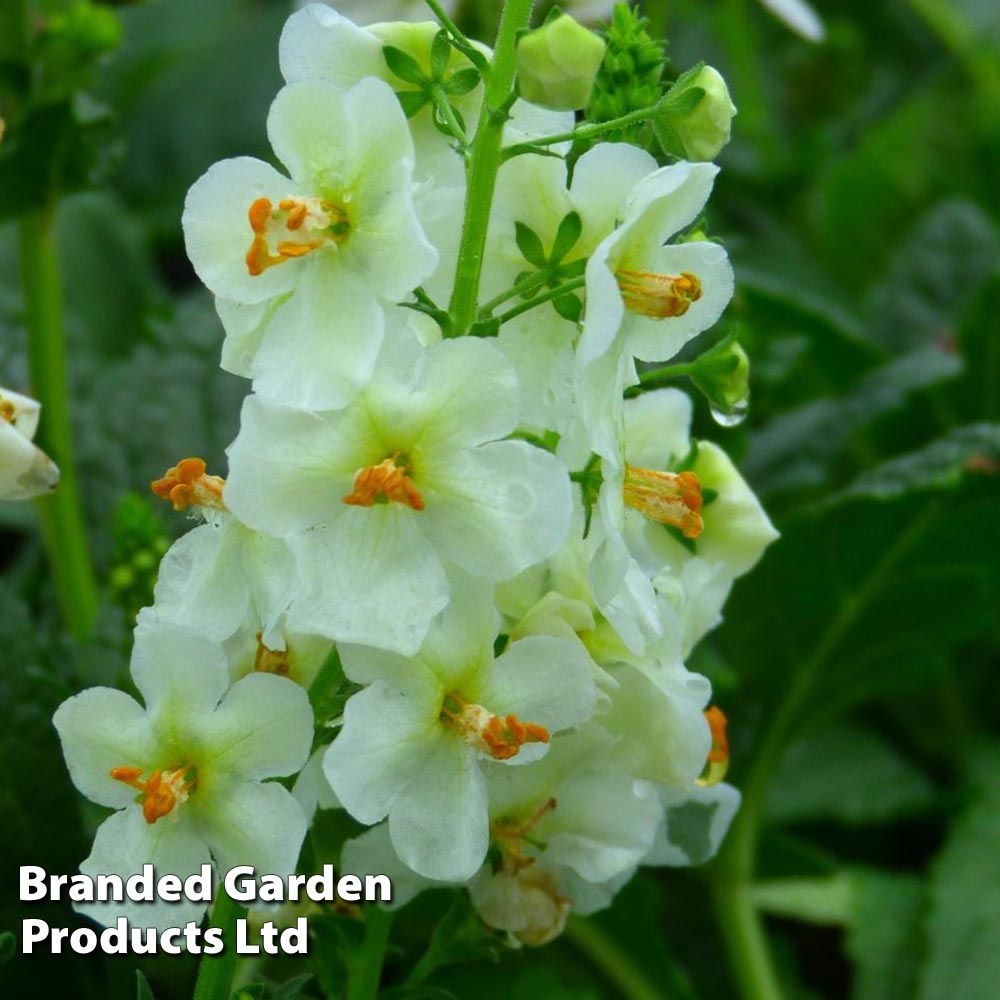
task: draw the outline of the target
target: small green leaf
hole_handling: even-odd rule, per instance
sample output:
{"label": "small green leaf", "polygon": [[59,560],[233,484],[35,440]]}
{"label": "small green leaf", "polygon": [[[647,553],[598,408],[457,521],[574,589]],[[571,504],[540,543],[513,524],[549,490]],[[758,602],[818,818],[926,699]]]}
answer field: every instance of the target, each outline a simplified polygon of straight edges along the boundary
{"label": "small green leaf", "polygon": [[569,253],[579,240],[582,232],[582,219],[577,211],[572,211],[563,218],[559,225],[550,256],[551,264],[558,264]]}
{"label": "small green leaf", "polygon": [[383,47],[382,52],[389,70],[402,81],[426,88],[431,82],[417,61],[407,53],[396,47],[388,45]]}
{"label": "small green leaf", "polygon": [[479,71],[473,67],[468,67],[452,74],[442,85],[446,93],[454,97],[461,97],[471,92],[479,83],[481,79]]}
{"label": "small green leaf", "polygon": [[443,28],[435,36],[432,42],[430,56],[432,80],[439,83],[443,78],[451,59],[452,47],[448,34]]}
{"label": "small green leaf", "polygon": [[517,245],[526,261],[539,268],[544,268],[547,264],[547,260],[543,246],[539,237],[529,226],[522,222],[515,222],[516,239]]}
{"label": "small green leaf", "polygon": [[551,302],[556,311],[561,317],[574,323],[579,323],[583,312],[583,304],[580,298],[574,294],[570,293],[556,298]]}
{"label": "small green leaf", "polygon": [[396,96],[407,118],[412,118],[430,102],[431,98],[430,94],[422,90],[417,91],[397,91]]}

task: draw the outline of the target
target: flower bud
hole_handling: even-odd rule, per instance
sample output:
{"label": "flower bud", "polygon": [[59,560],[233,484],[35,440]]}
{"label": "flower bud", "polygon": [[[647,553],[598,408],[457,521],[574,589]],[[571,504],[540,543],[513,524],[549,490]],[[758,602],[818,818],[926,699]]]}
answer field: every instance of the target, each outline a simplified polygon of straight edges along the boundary
{"label": "flower bud", "polygon": [[560,14],[539,28],[522,37],[517,47],[517,68],[521,94],[528,101],[555,110],[575,110],[585,108],[589,102],[593,86],[605,55],[605,44],[598,36],[567,15]]}
{"label": "flower bud", "polygon": [[749,361],[746,353],[739,343],[733,340],[703,355],[697,362],[695,370],[690,376],[691,380],[709,401],[713,415],[717,421],[725,426],[735,426],[745,417],[748,408],[749,394]]}
{"label": "flower bud", "polygon": [[653,122],[657,135],[665,151],[681,158],[693,161],[712,161],[730,140],[731,121],[737,111],[723,77],[712,66],[702,66],[692,73],[682,75],[661,102],[661,110]]}

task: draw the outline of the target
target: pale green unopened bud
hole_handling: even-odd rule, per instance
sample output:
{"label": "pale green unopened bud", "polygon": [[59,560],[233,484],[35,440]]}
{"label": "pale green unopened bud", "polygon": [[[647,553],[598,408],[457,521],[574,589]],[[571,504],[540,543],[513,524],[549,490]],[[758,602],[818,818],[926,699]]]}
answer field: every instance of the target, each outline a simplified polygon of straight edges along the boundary
{"label": "pale green unopened bud", "polygon": [[734,340],[718,346],[698,359],[695,370],[691,375],[691,380],[709,401],[713,415],[720,423],[729,426],[740,422],[747,412],[749,400],[749,358],[739,343]]}
{"label": "pale green unopened bud", "polygon": [[711,161],[718,155],[730,139],[731,122],[737,110],[731,99],[725,80],[712,66],[701,66],[695,72],[683,75],[663,99],[654,126],[661,144],[668,153],[692,161]]}
{"label": "pale green unopened bud", "polygon": [[521,96],[528,101],[555,110],[575,110],[587,107],[605,52],[605,45],[602,39],[566,14],[560,14],[536,30],[525,35],[520,39],[517,50],[517,67]]}

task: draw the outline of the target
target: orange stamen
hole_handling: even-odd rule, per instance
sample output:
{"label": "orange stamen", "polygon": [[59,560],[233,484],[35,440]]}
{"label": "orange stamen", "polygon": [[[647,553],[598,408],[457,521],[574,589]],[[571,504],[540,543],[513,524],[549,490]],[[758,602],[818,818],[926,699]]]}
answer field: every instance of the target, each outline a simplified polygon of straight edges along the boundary
{"label": "orange stamen", "polygon": [[176,466],[167,470],[163,477],[151,483],[151,490],[155,495],[172,503],[174,510],[181,511],[192,505],[222,510],[226,509],[222,499],[225,480],[220,477],[207,475],[205,462],[202,458],[192,457],[181,460]]}
{"label": "orange stamen", "polygon": [[[338,244],[346,240],[350,231],[350,223],[345,209],[322,200],[293,197],[282,199],[275,210],[271,200],[263,197],[255,200],[248,210],[249,223],[254,235],[245,259],[249,275],[256,277],[269,268],[303,256],[330,243]],[[268,239],[271,228],[281,226],[283,221],[286,232],[297,234],[301,232],[315,238],[294,240],[281,239],[276,242],[276,252],[272,254]]]}
{"label": "orange stamen", "polygon": [[186,801],[196,782],[193,768],[183,766],[169,771],[153,770],[145,783],[140,779],[144,769],[131,766],[111,768],[110,775],[114,780],[122,782],[139,791],[143,814],[147,823],[152,824],[171,813],[177,806]]}
{"label": "orange stamen", "polygon": [[678,474],[645,469],[626,465],[623,490],[625,504],[655,521],[680,528],[686,538],[697,539],[703,528],[703,521],[700,513],[702,502],[700,482],[696,474],[690,471],[685,471]]}
{"label": "orange stamen", "polygon": [[723,780],[728,769],[729,759],[729,747],[726,729],[727,721],[722,711],[716,706],[711,706],[704,713],[710,728],[712,743],[707,757],[705,769],[695,783],[701,786],[711,786]]}
{"label": "orange stamen", "polygon": [[14,404],[10,400],[0,399],[0,420],[10,423],[13,423],[16,411]]}
{"label": "orange stamen", "polygon": [[461,696],[453,693],[446,696],[441,711],[441,719],[458,731],[467,742],[497,760],[507,760],[517,755],[524,744],[531,743],[548,743],[551,735],[544,726],[531,723],[522,723],[513,712],[503,717],[495,715],[479,705],[465,701]]}
{"label": "orange stamen", "polygon": [[493,822],[491,832],[493,840],[500,849],[503,859],[503,866],[505,870],[515,873],[533,864],[535,859],[525,854],[523,842],[540,820],[549,812],[557,807],[557,798],[551,797],[542,802],[530,815],[523,819],[503,817]]}
{"label": "orange stamen", "polygon": [[411,470],[407,464],[396,465],[396,460],[400,457],[397,453],[375,465],[362,468],[355,474],[352,492],[341,498],[344,504],[371,507],[376,503],[392,501],[399,502],[417,511],[423,510],[425,506],[424,500],[410,477]]}
{"label": "orange stamen", "polygon": [[679,276],[622,270],[617,272],[616,277],[626,308],[632,312],[655,319],[674,318],[684,315],[693,303],[702,297],[702,287],[699,278],[690,272],[682,272]]}

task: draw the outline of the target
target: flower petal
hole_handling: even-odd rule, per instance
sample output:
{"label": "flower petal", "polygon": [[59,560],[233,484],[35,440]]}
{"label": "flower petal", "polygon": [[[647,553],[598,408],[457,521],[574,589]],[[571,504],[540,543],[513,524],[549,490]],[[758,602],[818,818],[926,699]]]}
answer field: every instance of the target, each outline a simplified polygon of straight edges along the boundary
{"label": "flower petal", "polygon": [[147,767],[155,759],[156,745],[148,715],[135,700],[121,691],[97,686],[86,690],[63,702],[54,714],[53,723],[60,737],[67,766],[73,783],[86,797],[102,806],[122,808],[134,803],[136,790],[110,777],[111,768],[123,766]]}
{"label": "flower petal", "polygon": [[567,537],[572,509],[570,482],[564,466],[552,455],[521,441],[501,441],[452,456],[447,462],[424,471],[427,490],[426,531],[437,547],[463,569],[473,575],[494,580],[507,579],[554,552]]}
{"label": "flower petal", "polygon": [[692,412],[691,397],[679,389],[665,388],[645,393],[625,401],[623,410],[625,431],[625,455],[629,464],[642,468],[663,470],[685,457],[690,449],[689,429]]}
{"label": "flower petal", "polygon": [[440,737],[436,707],[427,699],[403,694],[382,681],[377,682],[352,696],[346,703],[343,728],[324,757],[324,771],[335,793],[349,813],[361,822],[371,824],[384,819],[399,797],[404,795]]}
{"label": "flower petal", "polygon": [[[111,816],[98,828],[90,855],[80,865],[80,872],[91,877],[101,874],[118,874],[124,879],[140,873],[144,864],[153,864],[156,877],[172,873],[182,878],[200,872],[201,865],[211,863],[208,847],[191,824],[187,821],[146,823],[138,806],[132,806]],[[190,921],[199,922],[208,903],[188,901],[183,895],[178,903],[130,901],[74,904],[77,911],[106,926],[112,926],[119,916],[124,916],[132,927],[151,927],[160,930],[183,925]]]}
{"label": "flower petal", "polygon": [[255,780],[292,774],[301,769],[308,758],[313,736],[313,714],[306,691],[292,680],[272,674],[253,673],[239,680],[230,688],[216,710],[199,728],[199,737],[205,753],[204,765],[215,773],[239,780]]}
{"label": "flower petal", "polygon": [[382,459],[381,446],[364,407],[352,407],[337,415],[322,415],[250,396],[244,401],[239,435],[229,447],[230,471],[224,498],[234,514],[250,526],[280,537],[332,521],[344,511],[343,496],[349,492],[357,469]]}
{"label": "flower petal", "polygon": [[315,78],[330,80],[346,89],[364,77],[385,75],[387,70],[382,52],[382,42],[369,32],[363,30],[331,8],[318,4],[311,4],[290,15],[284,26],[279,43],[279,58],[282,75],[288,83]]}
{"label": "flower petal", "polygon": [[341,409],[351,403],[371,377],[384,335],[385,316],[367,280],[342,265],[336,254],[324,253],[302,263],[300,280],[294,293],[270,313],[250,367],[256,393],[267,399],[311,410]]}
{"label": "flower petal", "polygon": [[213,293],[241,303],[257,303],[292,290],[298,278],[298,262],[268,269],[255,277],[249,273],[245,259],[255,237],[248,218],[249,207],[259,198],[266,198],[274,203],[296,192],[293,183],[268,164],[250,157],[238,157],[217,162],[194,184],[187,194],[182,220],[187,252],[199,277]]}
{"label": "flower petal", "polygon": [[130,668],[132,677],[144,700],[155,730],[163,726],[172,731],[174,717],[201,722],[198,718],[213,711],[229,685],[228,664],[223,646],[187,628],[151,621],[136,628]]}
{"label": "flower petal", "polygon": [[290,792],[278,783],[240,782],[218,792],[208,805],[199,807],[196,817],[197,829],[211,849],[219,870],[226,871],[238,865],[252,865],[259,874],[273,874],[283,877],[294,872],[299,853],[308,825],[305,814]]}
{"label": "flower petal", "polygon": [[523,721],[543,725],[553,734],[586,720],[594,711],[597,696],[591,660],[581,642],[547,636],[528,636],[515,642],[497,659],[489,676],[483,686],[481,695],[484,705],[496,714],[514,713]]}
{"label": "flower petal", "polygon": [[740,792],[731,785],[722,783],[709,787],[695,788],[688,792],[665,788],[661,789],[661,799],[667,810],[652,846],[642,864],[658,866],[688,866],[703,864],[716,854],[739,807],[741,799]]}
{"label": "flower petal", "polygon": [[645,361],[665,361],[675,356],[686,343],[699,333],[713,325],[721,316],[732,297],[734,286],[733,272],[725,250],[719,245],[706,242],[695,242],[661,247],[652,256],[644,269],[659,274],[678,275],[685,271],[695,274],[701,283],[702,295],[683,315],[664,319],[652,319],[636,314],[628,314],[624,327],[626,349],[635,356]]}
{"label": "flower petal", "polygon": [[419,761],[420,768],[393,802],[389,811],[389,831],[393,846],[402,861],[420,875],[431,879],[460,882],[470,879],[484,862],[489,841],[487,789],[475,753],[459,739],[445,736],[426,748]]}
{"label": "flower petal", "polygon": [[289,614],[289,626],[297,630],[321,634],[338,641],[373,645],[403,653],[416,653],[432,619],[448,602],[449,584],[440,560],[427,543],[419,522],[428,513],[412,511],[393,503],[362,507],[349,507],[329,526],[295,537],[302,589]]}

